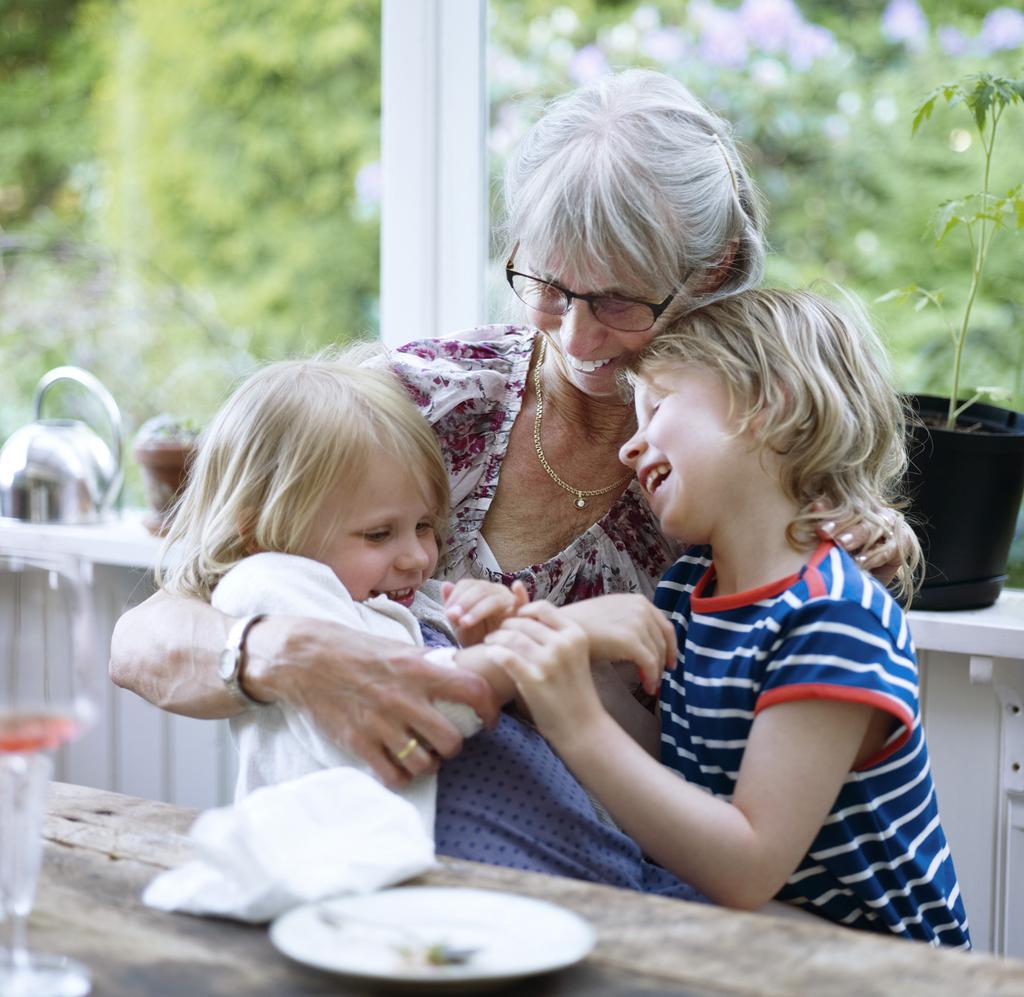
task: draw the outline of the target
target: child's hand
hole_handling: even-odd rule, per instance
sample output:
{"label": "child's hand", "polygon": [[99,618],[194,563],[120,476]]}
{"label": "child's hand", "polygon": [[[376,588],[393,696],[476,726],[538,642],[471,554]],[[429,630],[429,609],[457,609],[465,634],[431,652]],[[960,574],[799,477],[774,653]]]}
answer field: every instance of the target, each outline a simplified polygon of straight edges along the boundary
{"label": "child's hand", "polygon": [[598,696],[591,673],[587,636],[582,629],[544,600],[527,605],[485,639],[488,646],[498,645],[513,652],[503,663],[541,732],[557,746],[587,729],[589,722],[603,715],[605,711]]}
{"label": "child's hand", "polygon": [[513,615],[530,600],[524,584],[516,579],[509,589],[502,585],[477,579],[464,579],[456,583],[442,582],[442,591],[446,615],[454,628],[461,644],[467,646],[479,643],[490,633],[498,629],[504,620]]}
{"label": "child's hand", "polygon": [[514,681],[504,665],[512,655],[507,649],[499,645],[491,645],[482,643],[471,647],[459,649],[455,652],[453,660],[457,667],[470,670],[483,677],[490,685],[499,703],[503,705],[514,698],[516,690]]}
{"label": "child's hand", "polygon": [[633,594],[614,594],[580,601],[561,608],[559,612],[584,629],[588,637],[590,655],[596,659],[633,661],[638,667],[644,690],[650,695],[657,694],[663,669],[674,667],[677,648],[674,628],[664,615],[645,596]]}

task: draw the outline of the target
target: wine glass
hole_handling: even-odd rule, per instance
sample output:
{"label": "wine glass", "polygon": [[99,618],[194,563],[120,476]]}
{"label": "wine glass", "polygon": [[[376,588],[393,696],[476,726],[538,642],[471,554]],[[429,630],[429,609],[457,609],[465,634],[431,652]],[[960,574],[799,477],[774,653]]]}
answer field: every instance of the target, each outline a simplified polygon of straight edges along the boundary
{"label": "wine glass", "polygon": [[0,994],[12,997],[34,997],[41,994],[80,997],[92,989],[87,968],[67,957],[29,951],[26,944],[27,919],[32,907],[42,855],[42,825],[55,748],[83,733],[95,720],[97,672],[100,668],[91,597],[90,565],[66,555],[0,553],[0,909],[6,936],[4,949],[0,949]]}

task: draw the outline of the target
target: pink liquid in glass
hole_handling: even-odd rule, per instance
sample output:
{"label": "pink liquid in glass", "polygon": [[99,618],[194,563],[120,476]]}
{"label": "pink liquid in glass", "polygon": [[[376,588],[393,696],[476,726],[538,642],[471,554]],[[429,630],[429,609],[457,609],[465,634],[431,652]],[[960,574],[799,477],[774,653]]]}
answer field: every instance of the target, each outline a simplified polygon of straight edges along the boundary
{"label": "pink liquid in glass", "polygon": [[0,752],[27,753],[56,748],[62,743],[75,737],[79,730],[79,724],[74,718],[65,714],[41,712],[31,713],[4,712],[0,709]]}

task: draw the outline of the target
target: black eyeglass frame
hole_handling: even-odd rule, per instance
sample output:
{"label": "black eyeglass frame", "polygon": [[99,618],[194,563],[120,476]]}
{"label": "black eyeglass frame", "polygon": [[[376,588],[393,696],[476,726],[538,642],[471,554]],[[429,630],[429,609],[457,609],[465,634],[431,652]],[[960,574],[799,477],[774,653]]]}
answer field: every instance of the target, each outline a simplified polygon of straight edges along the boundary
{"label": "black eyeglass frame", "polygon": [[[639,333],[649,331],[675,298],[675,291],[659,303],[653,303],[645,300],[606,294],[582,294],[576,293],[553,281],[545,280],[535,275],[514,271],[514,253],[507,262],[505,268],[507,282],[517,298],[529,307],[547,314],[562,316],[567,313],[574,300],[585,301],[596,319],[616,331],[628,333],[632,332]],[[629,303],[647,307],[652,315],[651,324],[641,329],[618,329],[598,317],[594,305],[603,300],[609,300]],[[565,298],[565,308],[559,311],[552,311],[523,300],[516,290],[513,280],[517,276],[551,287]]]}

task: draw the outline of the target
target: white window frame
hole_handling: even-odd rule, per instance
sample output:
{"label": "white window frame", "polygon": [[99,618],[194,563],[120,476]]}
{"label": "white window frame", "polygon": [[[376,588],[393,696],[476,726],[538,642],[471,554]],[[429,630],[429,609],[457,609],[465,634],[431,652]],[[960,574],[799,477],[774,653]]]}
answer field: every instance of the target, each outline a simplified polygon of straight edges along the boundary
{"label": "white window frame", "polygon": [[481,323],[485,317],[485,275],[488,245],[486,36],[487,32],[487,0],[382,0],[381,247],[380,331],[382,340],[391,347],[413,339],[437,336]]}

